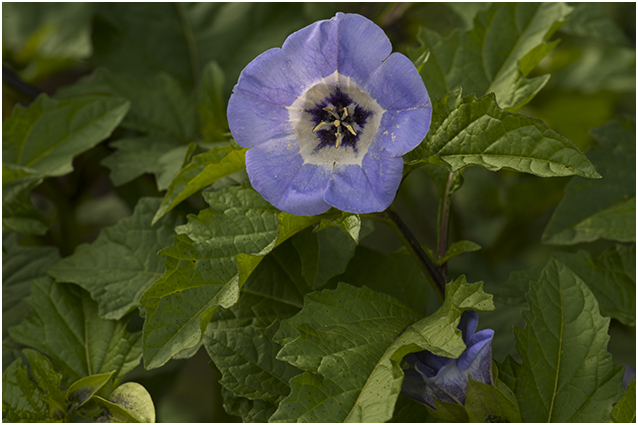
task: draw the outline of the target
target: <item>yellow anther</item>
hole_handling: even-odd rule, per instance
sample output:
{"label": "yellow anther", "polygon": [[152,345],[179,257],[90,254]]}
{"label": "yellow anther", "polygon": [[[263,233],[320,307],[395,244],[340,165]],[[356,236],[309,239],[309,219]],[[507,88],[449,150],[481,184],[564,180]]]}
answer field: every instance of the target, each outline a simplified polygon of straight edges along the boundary
{"label": "yellow anther", "polygon": [[326,122],[320,122],[317,126],[316,125],[312,131],[313,133],[315,132],[325,125],[326,125]]}
{"label": "yellow anther", "polygon": [[356,133],[350,124],[345,124],[344,122],[344,125],[352,134],[356,136]]}
{"label": "yellow anther", "polygon": [[342,138],[343,134],[339,132],[337,134],[336,144],[335,147],[338,148]]}

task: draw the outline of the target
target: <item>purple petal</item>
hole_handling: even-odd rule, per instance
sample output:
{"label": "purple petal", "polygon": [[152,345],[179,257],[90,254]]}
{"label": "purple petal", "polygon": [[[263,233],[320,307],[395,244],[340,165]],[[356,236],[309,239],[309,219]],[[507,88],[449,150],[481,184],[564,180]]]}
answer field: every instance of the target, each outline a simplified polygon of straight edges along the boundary
{"label": "purple petal", "polygon": [[431,394],[431,391],[427,391],[426,386],[420,374],[416,370],[410,369],[408,370],[404,370],[405,377],[402,384],[401,392],[409,397],[434,409],[435,407],[435,402]]}
{"label": "purple petal", "polygon": [[241,147],[250,147],[258,145],[270,140],[284,138],[293,134],[294,130],[289,122],[289,115],[288,111],[285,107],[267,103],[242,93],[234,93],[230,99],[227,114],[230,129],[235,140]]}
{"label": "purple petal", "polygon": [[431,107],[421,107],[416,109],[397,111],[386,111],[383,116],[379,129],[378,139],[381,146],[392,156],[401,156],[417,147],[423,140],[429,128],[431,116]]}
{"label": "purple petal", "polygon": [[468,377],[467,373],[458,369],[456,361],[453,361],[440,370],[436,377],[433,378],[427,382],[428,386],[432,387],[434,397],[442,401],[460,404],[464,404],[468,386]]}
{"label": "purple petal", "polygon": [[473,310],[467,310],[462,313],[460,321],[457,327],[462,333],[463,339],[466,344],[470,341],[478,325],[479,316],[477,312]]}
{"label": "purple petal", "polygon": [[308,88],[309,82],[300,77],[293,69],[291,62],[287,59],[285,54],[280,48],[274,48],[263,53],[248,64],[241,73],[237,83],[233,89],[233,93],[241,93],[268,103],[281,106],[289,106]]}
{"label": "purple petal", "polygon": [[293,136],[288,138],[269,141],[248,150],[246,154],[246,162],[247,172],[253,187],[269,202],[277,208],[288,213],[298,215],[315,215],[327,211],[331,206],[324,201],[323,196],[330,178],[330,171],[324,167],[310,164],[304,164]]}
{"label": "purple petal", "polygon": [[392,203],[398,189],[402,176],[403,162],[401,157],[393,157],[388,155],[380,149],[370,146],[368,152],[364,157],[361,165],[345,165],[335,164],[332,179],[325,196],[326,202],[341,210],[356,213],[367,213],[383,211]]}
{"label": "purple petal", "polygon": [[470,377],[476,381],[491,384],[492,382],[491,376],[492,354],[492,343],[494,331],[490,329],[486,329],[474,334],[473,339],[469,343],[465,352],[461,355],[457,361],[459,369],[467,371]]}
{"label": "purple petal", "polygon": [[341,75],[349,76],[360,85],[366,82],[371,75],[391,53],[392,47],[388,38],[381,28],[368,19],[359,15],[338,13],[330,22],[335,22],[338,35],[338,70]]}

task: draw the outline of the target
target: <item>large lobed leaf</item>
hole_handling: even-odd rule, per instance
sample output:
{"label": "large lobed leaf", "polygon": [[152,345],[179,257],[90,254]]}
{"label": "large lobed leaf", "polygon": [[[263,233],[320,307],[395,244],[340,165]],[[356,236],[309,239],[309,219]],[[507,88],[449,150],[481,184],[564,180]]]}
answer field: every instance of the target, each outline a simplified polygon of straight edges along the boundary
{"label": "large lobed leaf", "polygon": [[544,43],[555,31],[572,9],[562,3],[495,3],[487,10],[478,13],[475,19],[473,28],[466,32],[455,31],[445,38],[432,30],[422,27],[417,35],[423,46],[422,51],[429,50],[429,58],[420,71],[431,97],[439,98],[460,87],[467,93],[473,93],[478,96],[494,92],[500,105],[507,109],[516,109],[528,102],[539,92],[549,79],[548,75],[527,79],[526,75],[555,47],[556,43]]}
{"label": "large lobed leaf", "polygon": [[504,111],[497,104],[493,94],[478,98],[473,95],[463,98],[459,90],[445,96],[441,99],[433,102],[432,130],[421,144],[406,156],[408,162],[413,164],[425,161],[443,161],[453,172],[469,165],[478,165],[493,171],[506,168],[543,177],[570,176],[574,175],[590,178],[599,178],[600,176],[582,152],[570,141],[547,127],[541,120],[523,115]]}
{"label": "large lobed leaf", "polygon": [[552,259],[542,272],[540,279],[532,283],[528,296],[530,310],[524,312],[526,323],[525,329],[515,329],[516,345],[524,364],[511,369],[516,375],[515,380],[507,379],[513,384],[523,420],[527,422],[600,422],[609,420],[612,406],[621,396],[623,369],[613,364],[611,356],[607,351],[609,319],[600,315],[595,297],[582,280],[561,262]]}
{"label": "large lobed leaf", "polygon": [[603,177],[599,182],[576,178],[565,187],[565,196],[557,207],[542,236],[543,243],[558,245],[569,245],[601,239],[609,239],[624,242],[635,241],[636,227],[635,215],[636,191],[636,140],[633,126],[615,120],[590,132],[599,143],[587,153]]}
{"label": "large lobed leaf", "polygon": [[98,315],[98,306],[85,292],[66,284],[55,283],[49,278],[44,277],[31,282],[31,294],[28,301],[32,314],[19,325],[9,329],[9,333],[15,341],[36,349],[50,358],[56,370],[63,374],[63,383],[67,385],[81,378],[96,374],[117,371],[113,378],[117,384],[128,372],[138,365],[142,354],[141,333],[131,334],[126,330],[126,322],[101,319]]}
{"label": "large lobed leaf", "polygon": [[104,229],[93,243],[78,246],[74,254],[62,260],[46,271],[58,281],[75,283],[88,291],[93,299],[98,302],[100,316],[107,319],[119,319],[135,308],[140,306],[139,300],[145,290],[163,274],[164,264],[156,253],[170,243],[174,234],[174,226],[183,222],[175,215],[169,215],[155,225],[151,225],[151,220],[160,203],[160,198],[141,198],[135,208],[132,217],[121,220],[115,226]]}
{"label": "large lobed leaf", "polygon": [[389,420],[392,416],[403,378],[400,362],[406,354],[426,349],[448,357],[458,357],[465,347],[457,327],[462,311],[469,309],[483,311],[493,309],[491,297],[482,291],[482,284],[467,284],[462,277],[447,287],[445,304],[433,315],[419,321],[419,315],[392,297],[365,288],[358,288],[342,283],[336,289],[312,293],[306,296],[303,309],[295,316],[282,322],[274,340],[284,346],[276,357],[306,371],[290,381],[291,393],[281,404],[270,420],[274,422],[304,421],[361,422],[380,422]]}
{"label": "large lobed leaf", "polygon": [[190,215],[188,224],[178,227],[174,244],[160,252],[166,265],[166,271],[143,295],[141,301],[147,312],[144,328],[144,361],[147,368],[158,367],[180,352],[194,348],[200,343],[207,324],[218,306],[229,307],[237,302],[241,286],[263,257],[277,245],[298,231],[318,221],[318,217],[302,217],[281,213],[264,200],[258,193],[249,188],[227,187],[217,192],[207,192],[203,195],[211,207],[203,211],[196,217]]}
{"label": "large lobed leaf", "polygon": [[26,299],[30,295],[32,281],[46,276],[45,269],[59,260],[59,255],[57,249],[53,247],[26,247],[18,245],[18,239],[17,234],[3,235],[2,268],[2,303],[3,319],[2,324],[3,346],[3,370],[17,357],[19,348],[9,335],[7,329],[20,323],[30,313]]}

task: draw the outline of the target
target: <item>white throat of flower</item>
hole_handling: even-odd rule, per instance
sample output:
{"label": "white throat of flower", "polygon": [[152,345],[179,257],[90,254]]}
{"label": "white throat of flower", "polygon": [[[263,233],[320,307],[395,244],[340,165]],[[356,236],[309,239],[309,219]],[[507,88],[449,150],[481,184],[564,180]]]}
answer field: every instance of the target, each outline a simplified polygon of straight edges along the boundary
{"label": "white throat of flower", "polygon": [[[362,91],[350,77],[344,76],[335,71],[332,75],[328,76],[311,85],[292,105],[288,107],[289,121],[294,131],[300,152],[305,163],[330,167],[336,164],[351,165],[360,165],[372,142],[378,130],[384,110],[368,93]],[[337,87],[354,102],[342,108],[338,108],[331,104],[326,105],[323,109],[334,116],[334,121],[316,124],[308,110],[315,108],[333,94]],[[372,113],[367,119],[365,125],[361,127],[355,123],[345,124],[344,119],[353,114],[356,104]],[[337,126],[334,144],[317,149],[321,142],[317,135],[317,131],[328,126]],[[341,139],[346,131],[357,136],[356,149],[341,143]]]}

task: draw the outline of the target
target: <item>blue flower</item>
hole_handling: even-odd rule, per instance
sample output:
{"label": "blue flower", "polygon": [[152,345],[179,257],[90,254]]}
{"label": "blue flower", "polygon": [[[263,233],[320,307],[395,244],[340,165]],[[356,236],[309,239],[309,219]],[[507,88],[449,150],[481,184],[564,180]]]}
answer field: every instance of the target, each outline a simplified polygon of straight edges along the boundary
{"label": "blue flower", "polygon": [[402,388],[402,392],[411,398],[435,409],[435,399],[451,403],[464,404],[468,387],[469,377],[478,382],[492,384],[492,373],[491,369],[492,359],[492,342],[494,331],[489,328],[475,333],[478,322],[478,314],[474,311],[470,310],[463,313],[458,327],[462,332],[463,339],[466,345],[466,349],[457,360],[435,355],[428,351],[409,354],[404,357],[405,361],[412,365],[414,369],[405,370],[405,377]]}
{"label": "blue flower", "polygon": [[246,155],[246,168],[252,185],[266,200],[282,211],[299,215],[313,215],[323,213],[333,206],[341,210],[357,213],[377,212],[386,209],[394,199],[402,177],[403,162],[401,156],[413,149],[423,140],[429,128],[432,109],[423,81],[409,59],[398,53],[391,54],[392,46],[384,32],[371,21],[359,15],[338,13],[333,19],[317,22],[290,35],[281,48],[273,48],[258,56],[242,71],[229,102],[228,119],[233,138],[242,146],[250,148]]}

